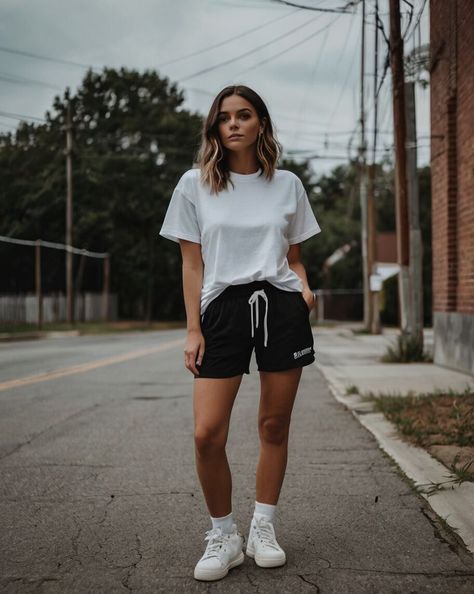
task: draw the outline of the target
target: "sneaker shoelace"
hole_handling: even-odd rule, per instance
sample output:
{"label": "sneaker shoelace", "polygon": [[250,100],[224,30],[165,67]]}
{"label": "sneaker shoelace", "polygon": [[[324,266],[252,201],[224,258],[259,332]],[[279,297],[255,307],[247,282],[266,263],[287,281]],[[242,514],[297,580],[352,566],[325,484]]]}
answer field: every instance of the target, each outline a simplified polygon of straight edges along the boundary
{"label": "sneaker shoelace", "polygon": [[272,548],[276,550],[280,550],[279,546],[276,542],[274,533],[272,529],[272,524],[263,518],[257,518],[256,521],[256,532],[257,536],[262,543],[266,546]]}
{"label": "sneaker shoelace", "polygon": [[220,550],[228,536],[223,533],[221,528],[213,528],[213,529],[206,531],[206,536],[204,540],[208,540],[209,542],[202,560],[214,557],[219,558],[220,556]]}

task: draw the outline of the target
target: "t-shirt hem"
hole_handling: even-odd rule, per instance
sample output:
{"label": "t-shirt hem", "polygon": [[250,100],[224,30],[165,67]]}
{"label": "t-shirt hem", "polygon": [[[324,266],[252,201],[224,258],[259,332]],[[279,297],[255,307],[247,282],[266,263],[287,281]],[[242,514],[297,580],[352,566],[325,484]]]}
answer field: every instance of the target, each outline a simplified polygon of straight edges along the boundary
{"label": "t-shirt hem", "polygon": [[318,233],[322,231],[320,227],[314,227],[304,233],[297,236],[288,240],[288,244],[293,244],[301,242]]}
{"label": "t-shirt hem", "polygon": [[177,243],[179,243],[179,238],[201,244],[201,238],[179,231],[172,229],[167,230],[169,231],[164,232],[160,231],[159,234],[164,237]]}

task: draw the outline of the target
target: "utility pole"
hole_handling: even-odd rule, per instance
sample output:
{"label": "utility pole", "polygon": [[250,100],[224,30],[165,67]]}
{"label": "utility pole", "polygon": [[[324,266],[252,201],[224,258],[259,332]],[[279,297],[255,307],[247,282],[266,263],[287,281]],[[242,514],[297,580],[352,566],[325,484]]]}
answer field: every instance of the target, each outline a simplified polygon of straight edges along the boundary
{"label": "utility pole", "polygon": [[400,30],[400,11],[399,0],[389,0],[390,14],[390,60],[392,75],[393,111],[395,142],[395,191],[397,242],[397,256],[399,267],[398,291],[399,295],[401,337],[403,341],[412,331],[409,316],[410,303],[409,296],[410,277],[409,272],[409,222],[406,169],[406,132],[405,99],[403,62],[403,41]]}
{"label": "utility pole", "polygon": [[[376,260],[376,211],[374,202],[375,198],[375,181],[377,138],[378,114],[378,98],[377,94],[378,78],[378,0],[375,0],[375,17],[376,21],[374,45],[374,70],[373,93],[374,112],[373,125],[373,134],[372,161],[369,167],[369,177],[367,207],[368,256],[368,267],[369,275],[374,274],[374,267]],[[380,334],[381,330],[379,304],[379,291],[370,286],[369,312],[370,330],[372,334]]]}
{"label": "utility pole", "polygon": [[66,116],[66,124],[65,128],[66,132],[66,173],[67,187],[66,210],[66,247],[66,276],[66,296],[67,322],[71,325],[74,321],[73,286],[73,255],[69,248],[72,244],[72,201],[73,197],[72,192],[72,132],[70,92],[68,87],[66,90],[67,109]]}
{"label": "utility pole", "polygon": [[36,292],[37,312],[37,328],[41,331],[43,324],[43,301],[42,294],[41,271],[41,240],[37,239],[35,243],[35,288]]}
{"label": "utility pole", "polygon": [[104,259],[104,264],[103,268],[104,272],[103,276],[104,280],[103,282],[102,305],[102,317],[104,321],[109,321],[110,313],[109,294],[110,296],[110,257],[107,253]]}
{"label": "utility pole", "polygon": [[361,131],[359,151],[359,165],[360,169],[359,180],[359,184],[361,215],[361,249],[363,269],[363,288],[364,325],[365,329],[369,330],[369,301],[370,295],[368,262],[367,253],[367,179],[366,156],[365,121],[364,88],[365,66],[365,0],[362,0],[362,23],[361,46],[360,81],[360,121]]}
{"label": "utility pole", "polygon": [[411,333],[423,352],[423,278],[422,259],[423,249],[419,215],[419,187],[418,182],[417,159],[416,117],[415,100],[415,81],[405,82],[406,121],[407,125],[407,185],[409,208],[410,260],[410,293],[409,314]]}

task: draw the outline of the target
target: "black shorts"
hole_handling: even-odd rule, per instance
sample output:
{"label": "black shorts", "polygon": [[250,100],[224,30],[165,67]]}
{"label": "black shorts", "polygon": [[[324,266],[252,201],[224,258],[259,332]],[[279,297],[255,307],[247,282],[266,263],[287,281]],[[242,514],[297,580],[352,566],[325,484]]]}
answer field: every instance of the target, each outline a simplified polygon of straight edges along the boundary
{"label": "black shorts", "polygon": [[201,365],[195,365],[200,374],[193,377],[222,378],[251,373],[249,368],[252,352],[255,347],[258,371],[280,371],[308,365],[315,361],[313,333],[309,319],[310,311],[301,292],[281,290],[267,281],[254,281],[249,283],[229,286],[210,302],[201,318],[201,330],[205,340],[205,350]]}

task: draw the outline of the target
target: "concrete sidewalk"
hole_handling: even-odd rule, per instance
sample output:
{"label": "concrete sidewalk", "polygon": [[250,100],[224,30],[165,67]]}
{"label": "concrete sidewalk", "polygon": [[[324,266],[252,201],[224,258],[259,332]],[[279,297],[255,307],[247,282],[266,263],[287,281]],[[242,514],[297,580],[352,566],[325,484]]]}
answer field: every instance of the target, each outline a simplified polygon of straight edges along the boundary
{"label": "concrete sidewalk", "polygon": [[[0,586],[2,592],[80,593],[133,591],[146,593],[203,592],[290,594],[317,592],[324,594],[352,594],[417,592],[471,594],[474,589],[474,559],[461,540],[444,525],[379,446],[377,441],[332,394],[317,365],[305,367],[292,416],[288,464],[275,520],[276,534],[287,555],[287,564],[281,568],[261,569],[248,557],[224,579],[213,583],[196,582],[193,577],[193,568],[206,546],[204,537],[211,524],[195,470],[193,433],[192,376],[182,365],[183,331],[178,330],[123,337],[70,338],[31,344],[31,354],[42,368],[59,359],[70,365],[80,349],[104,359],[124,348],[137,352],[159,343],[161,351],[56,379],[4,390],[0,398]],[[232,415],[227,453],[233,476],[233,509],[240,531],[247,536],[255,498],[255,471],[259,446],[257,430],[259,375],[252,359],[250,376],[244,376]],[[317,352],[323,357],[324,341],[331,342],[315,330]],[[8,361],[8,351],[0,349],[0,355]]]}
{"label": "concrete sidewalk", "polygon": [[[406,395],[410,392],[420,394],[440,390],[462,392],[467,388],[474,389],[474,380],[472,376],[430,363],[408,364],[380,363],[378,359],[389,345],[395,346],[398,329],[385,329],[381,335],[358,334],[357,330],[361,328],[361,324],[338,324],[332,327],[314,327],[317,366],[325,377],[334,396],[351,411],[355,416],[376,438],[381,446],[395,461],[421,491],[429,491],[426,487],[432,483],[446,482],[449,477],[453,477],[447,468],[423,449],[411,445],[400,439],[394,425],[387,421],[384,415],[373,411],[373,405],[360,397],[370,393],[392,395]],[[431,506],[462,538],[470,551],[474,553],[474,483],[467,482],[453,488],[449,486],[435,494],[425,495]],[[432,330],[424,330],[425,351],[432,352],[433,340]],[[360,394],[347,394],[348,387],[356,387]]]}

